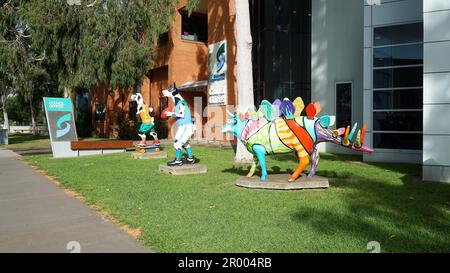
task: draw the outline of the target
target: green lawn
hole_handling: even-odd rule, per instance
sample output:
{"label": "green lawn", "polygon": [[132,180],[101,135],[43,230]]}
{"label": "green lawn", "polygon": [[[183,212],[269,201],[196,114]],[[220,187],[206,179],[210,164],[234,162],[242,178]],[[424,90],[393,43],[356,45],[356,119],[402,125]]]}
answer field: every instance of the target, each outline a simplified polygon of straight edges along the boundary
{"label": "green lawn", "polygon": [[[323,154],[317,175],[329,177],[331,188],[327,190],[293,191],[270,191],[242,189],[233,185],[237,177],[246,173],[247,168],[233,166],[233,151],[214,148],[194,147],[194,152],[208,168],[208,174],[177,177],[159,173],[157,166],[167,160],[133,160],[128,152],[114,155],[66,159],[50,159],[48,155],[26,156],[26,160],[56,177],[64,186],[77,191],[86,197],[87,203],[98,205],[123,223],[142,230],[139,240],[158,252],[367,252],[367,242],[379,241],[383,252],[445,252],[450,250],[450,185],[420,181],[421,166],[416,165],[360,163],[358,157]],[[294,155],[269,159],[268,166],[274,173],[296,168]],[[174,154],[173,149],[168,148],[170,159]]]}
{"label": "green lawn", "polygon": [[34,149],[38,149],[51,148],[49,136],[35,136],[31,134],[10,134],[8,138],[9,144],[10,145],[0,145],[0,147],[8,148],[9,149],[18,151],[23,150]]}
{"label": "green lawn", "polygon": [[[5,148],[17,151],[33,150],[40,149],[51,149],[50,139],[49,136],[35,136],[31,134],[10,134],[8,138],[9,142],[9,145],[0,145],[0,148]],[[85,138],[79,140],[94,140],[98,141],[107,140],[112,140],[107,138],[97,138],[91,137],[93,138]]]}

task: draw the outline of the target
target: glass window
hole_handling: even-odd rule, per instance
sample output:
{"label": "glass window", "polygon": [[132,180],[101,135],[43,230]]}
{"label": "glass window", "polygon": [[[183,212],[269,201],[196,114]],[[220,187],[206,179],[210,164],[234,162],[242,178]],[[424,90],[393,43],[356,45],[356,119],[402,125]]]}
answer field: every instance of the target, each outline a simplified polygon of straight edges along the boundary
{"label": "glass window", "polygon": [[405,90],[377,90],[373,92],[373,108],[378,110],[381,109],[423,109],[423,89],[407,89]]}
{"label": "glass window", "polygon": [[423,139],[422,134],[402,133],[373,133],[373,148],[390,149],[396,149],[417,150],[422,150],[422,143]]}
{"label": "glass window", "polygon": [[384,88],[407,87],[421,87],[423,84],[423,67],[422,66],[418,67],[410,67],[398,68],[378,69],[374,69],[373,74],[374,88]]}
{"label": "glass window", "polygon": [[374,48],[374,67],[396,66],[403,65],[410,65],[423,64],[423,44],[415,44],[411,45]]}
{"label": "glass window", "polygon": [[423,22],[417,23],[374,28],[373,53],[373,132],[373,144],[375,148],[396,149],[422,149],[422,136],[423,124],[423,88]]}
{"label": "glass window", "polygon": [[251,29],[253,40],[253,74],[255,86],[259,87],[254,93],[255,103],[260,103],[263,98],[272,101],[278,98],[289,97],[294,98],[298,96],[302,97],[304,101],[310,101],[311,95],[311,18],[312,0],[250,0]]}
{"label": "glass window", "polygon": [[374,112],[373,115],[374,120],[373,125],[374,131],[422,131],[422,111],[388,111],[384,112]]}
{"label": "glass window", "polygon": [[207,17],[205,16],[192,14],[188,16],[187,12],[182,11],[182,30],[181,37],[183,40],[198,41],[202,42],[207,43],[208,39],[207,28],[208,30]]}
{"label": "glass window", "polygon": [[352,83],[337,83],[336,86],[336,128],[347,127],[345,126],[351,125],[352,121],[352,106],[351,108],[352,102]]}
{"label": "glass window", "polygon": [[374,46],[379,46],[396,44],[411,43],[423,43],[423,23],[421,22],[419,23],[408,24],[374,28]]}

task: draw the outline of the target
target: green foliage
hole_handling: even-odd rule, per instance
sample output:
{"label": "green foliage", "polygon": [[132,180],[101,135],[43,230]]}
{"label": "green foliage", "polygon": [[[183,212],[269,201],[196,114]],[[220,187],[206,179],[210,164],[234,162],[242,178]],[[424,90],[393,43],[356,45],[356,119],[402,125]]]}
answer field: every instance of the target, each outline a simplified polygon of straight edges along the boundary
{"label": "green foliage", "polygon": [[14,151],[20,151],[38,149],[51,149],[51,147],[50,140],[48,136],[37,136],[30,134],[9,134],[9,145],[6,147]]}
{"label": "green foliage", "polygon": [[189,0],[187,3],[186,8],[188,12],[189,16],[191,14],[194,9],[198,6],[200,0]]}
{"label": "green foliage", "polygon": [[[19,94],[23,104],[22,107],[27,107],[28,113],[35,117],[39,112],[42,96],[56,94],[55,89],[56,85],[49,73],[47,68],[48,64],[44,59],[39,57],[35,50],[31,46],[31,41],[30,26],[24,18],[21,18],[21,6],[28,1],[14,0],[8,1],[0,1],[0,96],[7,96],[6,105],[11,98],[10,94]],[[25,118],[22,114],[17,112],[19,106],[14,104],[6,108],[13,109],[12,118],[19,122],[30,120],[30,118]],[[17,103],[17,100],[12,103]],[[20,117],[22,119],[16,120]]]}
{"label": "green foliage", "polygon": [[117,124],[117,128],[115,128],[117,131],[119,140],[120,139],[133,139],[133,136],[135,136],[137,132],[137,130],[134,131],[132,126],[130,126],[130,121],[128,117],[123,111],[120,111],[116,113],[115,118],[115,124]]}
{"label": "green foliage", "polygon": [[[158,36],[163,33],[167,32],[174,17],[179,0],[149,0],[127,1],[107,0],[95,1],[93,6],[88,5],[83,0],[81,5],[68,5],[67,1],[53,1],[0,0],[0,96],[13,91],[21,92],[33,111],[37,113],[40,100],[44,95],[60,95],[63,91],[96,86],[102,83],[110,85],[112,89],[132,87],[139,84],[148,69],[152,68]],[[191,12],[197,4],[197,0],[188,0],[188,8]]]}
{"label": "green foliage", "polygon": [[94,6],[80,5],[69,6],[65,1],[31,1],[23,6],[22,13],[23,20],[29,21],[33,43],[33,48],[45,53],[50,63],[56,67],[58,81],[60,88],[71,88],[82,87],[89,88],[102,82],[108,83],[113,89],[133,86],[140,83],[144,74],[152,65],[152,59],[158,35],[167,31],[174,14],[177,1],[171,0],[164,0],[156,1],[152,0],[126,1],[106,0],[97,2]]}
{"label": "green foliage", "polygon": [[6,105],[6,107],[10,121],[14,124],[21,125],[26,125],[30,124],[30,118],[29,107],[26,107],[27,105],[23,97],[23,96],[18,95],[8,99]]}
{"label": "green foliage", "polygon": [[19,3],[21,1],[14,1],[0,1],[0,95],[5,95],[6,92],[19,85],[21,79],[25,78],[26,70],[29,65],[27,53],[27,41],[25,29],[21,27],[17,18]]}

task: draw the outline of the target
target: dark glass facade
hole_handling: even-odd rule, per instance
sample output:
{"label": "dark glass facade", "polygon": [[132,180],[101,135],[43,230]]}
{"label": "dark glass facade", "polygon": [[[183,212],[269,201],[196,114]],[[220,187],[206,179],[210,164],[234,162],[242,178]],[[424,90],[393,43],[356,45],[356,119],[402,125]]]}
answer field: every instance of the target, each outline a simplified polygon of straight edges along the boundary
{"label": "dark glass facade", "polygon": [[373,68],[373,147],[384,149],[399,149],[418,150],[422,149],[423,109],[423,23],[416,23],[379,27],[374,29]]}
{"label": "dark glass facade", "polygon": [[351,127],[352,119],[352,83],[337,83],[336,86],[336,128],[345,128],[350,125]]}
{"label": "dark glass facade", "polygon": [[309,102],[311,94],[311,0],[250,0],[250,11],[253,42],[253,68],[255,103],[260,103],[264,98],[270,101],[287,97],[293,100],[298,96],[302,97],[305,102]]}
{"label": "dark glass facade", "polygon": [[423,43],[423,25],[422,21],[417,23],[396,25],[383,27],[379,27],[374,29],[374,46],[381,46],[399,44]]}

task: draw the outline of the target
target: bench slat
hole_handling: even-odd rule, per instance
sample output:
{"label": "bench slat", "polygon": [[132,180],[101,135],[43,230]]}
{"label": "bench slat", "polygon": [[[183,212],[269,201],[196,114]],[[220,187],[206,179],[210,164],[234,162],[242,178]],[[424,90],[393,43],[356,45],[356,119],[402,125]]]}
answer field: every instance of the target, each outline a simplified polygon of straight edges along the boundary
{"label": "bench slat", "polygon": [[134,141],[128,140],[118,140],[116,141],[72,141],[71,144],[71,149],[74,150],[86,150],[105,149],[123,149],[130,148],[134,147],[133,142]]}

